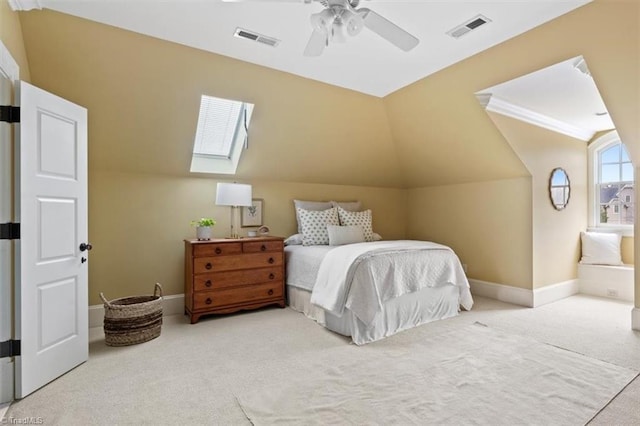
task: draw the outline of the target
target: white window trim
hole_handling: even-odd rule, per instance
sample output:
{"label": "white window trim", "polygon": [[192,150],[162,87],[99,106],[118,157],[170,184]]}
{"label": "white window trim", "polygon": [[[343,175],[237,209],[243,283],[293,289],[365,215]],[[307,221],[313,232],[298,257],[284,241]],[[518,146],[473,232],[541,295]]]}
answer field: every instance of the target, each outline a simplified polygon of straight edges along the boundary
{"label": "white window trim", "polygon": [[[597,224],[597,216],[599,213],[599,208],[596,191],[595,179],[598,169],[598,157],[597,153],[604,147],[615,142],[619,142],[620,138],[616,130],[614,130],[600,137],[588,145],[588,220],[589,226],[588,231],[593,232],[614,232],[626,237],[634,237],[634,225],[625,225]],[[634,164],[634,182],[636,179],[635,173],[636,169]]]}

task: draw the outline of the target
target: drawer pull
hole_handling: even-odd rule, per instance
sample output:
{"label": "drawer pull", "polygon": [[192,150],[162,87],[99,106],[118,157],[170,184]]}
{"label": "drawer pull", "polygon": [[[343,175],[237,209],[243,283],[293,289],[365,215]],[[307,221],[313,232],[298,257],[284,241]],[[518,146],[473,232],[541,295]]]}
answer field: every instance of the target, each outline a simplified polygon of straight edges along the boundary
{"label": "drawer pull", "polygon": [[273,264],[275,262],[274,258],[270,257],[268,260],[268,263]]}
{"label": "drawer pull", "polygon": [[273,295],[274,292],[273,289],[271,289],[268,291],[268,295]]}
{"label": "drawer pull", "polygon": [[272,273],[269,274],[269,279],[273,280],[275,277],[276,276]]}
{"label": "drawer pull", "polygon": [[212,303],[212,299],[211,298],[207,298],[205,301],[205,304],[210,305]]}
{"label": "drawer pull", "polygon": [[217,254],[221,254],[222,252],[221,248],[219,247],[218,246],[215,250],[216,255]]}
{"label": "drawer pull", "polygon": [[266,251],[266,247],[263,243],[263,245],[261,245],[261,251]]}
{"label": "drawer pull", "polygon": [[211,287],[212,285],[212,284],[211,280],[207,280],[205,283],[206,288],[207,287]]}
{"label": "drawer pull", "polygon": [[213,266],[209,261],[205,266],[205,269],[209,270],[212,269],[212,265]]}

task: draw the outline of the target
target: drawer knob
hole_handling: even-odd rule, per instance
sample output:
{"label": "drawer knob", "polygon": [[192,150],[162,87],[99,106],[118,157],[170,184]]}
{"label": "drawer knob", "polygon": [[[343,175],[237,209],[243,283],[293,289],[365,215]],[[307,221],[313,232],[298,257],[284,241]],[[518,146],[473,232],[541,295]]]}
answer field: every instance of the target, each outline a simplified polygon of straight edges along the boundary
{"label": "drawer knob", "polygon": [[273,264],[275,262],[274,258],[270,257],[268,260],[268,263]]}
{"label": "drawer knob", "polygon": [[207,280],[205,283],[206,288],[207,287],[211,287],[212,285],[212,284],[211,280]]}
{"label": "drawer knob", "polygon": [[273,280],[275,277],[276,276],[272,273],[269,274],[269,279]]}
{"label": "drawer knob", "polygon": [[273,295],[274,292],[273,289],[271,289],[268,291],[268,295]]}
{"label": "drawer knob", "polygon": [[212,299],[211,298],[207,298],[205,301],[206,304],[209,305],[212,303]]}
{"label": "drawer knob", "polygon": [[213,266],[209,261],[205,266],[205,269],[209,270],[212,269],[212,265]]}
{"label": "drawer knob", "polygon": [[266,251],[266,247],[263,243],[263,245],[261,245],[261,251]]}
{"label": "drawer knob", "polygon": [[215,250],[216,255],[217,254],[221,254],[222,252],[221,248],[219,247],[218,246]]}

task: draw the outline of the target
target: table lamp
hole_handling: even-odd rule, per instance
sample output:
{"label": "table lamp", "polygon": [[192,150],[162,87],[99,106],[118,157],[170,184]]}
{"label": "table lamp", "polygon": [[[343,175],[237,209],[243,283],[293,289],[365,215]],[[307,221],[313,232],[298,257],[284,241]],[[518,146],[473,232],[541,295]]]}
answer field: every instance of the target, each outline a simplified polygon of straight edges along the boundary
{"label": "table lamp", "polygon": [[252,206],[252,189],[251,185],[234,183],[217,183],[216,202],[215,200],[216,205],[225,206],[231,206],[230,234],[228,238],[240,239],[239,232],[239,215],[240,211],[239,206]]}

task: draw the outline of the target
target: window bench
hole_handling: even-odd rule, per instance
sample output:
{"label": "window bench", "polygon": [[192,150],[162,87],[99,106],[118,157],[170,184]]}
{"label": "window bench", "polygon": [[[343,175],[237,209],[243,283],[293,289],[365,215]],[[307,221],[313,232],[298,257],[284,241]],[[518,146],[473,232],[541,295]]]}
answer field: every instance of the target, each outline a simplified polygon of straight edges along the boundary
{"label": "window bench", "polygon": [[579,293],[612,298],[633,302],[634,300],[634,265],[627,264],[619,266],[578,264]]}

